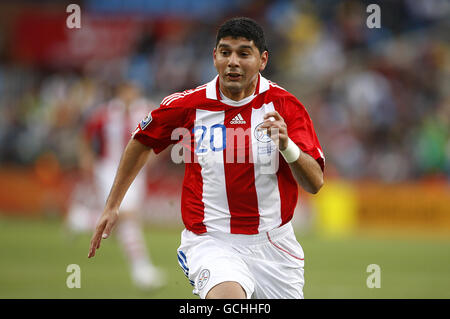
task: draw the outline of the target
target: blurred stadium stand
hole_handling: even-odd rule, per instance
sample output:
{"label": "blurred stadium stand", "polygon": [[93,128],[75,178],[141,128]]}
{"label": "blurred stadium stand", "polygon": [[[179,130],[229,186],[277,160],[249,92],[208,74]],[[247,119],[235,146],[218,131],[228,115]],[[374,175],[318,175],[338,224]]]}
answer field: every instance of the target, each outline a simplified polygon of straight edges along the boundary
{"label": "blurred stadium stand", "polygon": [[[118,82],[132,81],[141,87],[146,96],[157,103],[166,95],[203,84],[213,77],[212,53],[217,25],[231,16],[249,16],[260,22],[266,30],[270,56],[269,66],[263,74],[295,94],[306,106],[312,118],[326,157],[326,182],[344,182],[353,187],[351,198],[356,204],[335,214],[358,216],[346,218],[346,226],[358,217],[360,224],[393,224],[394,218],[419,226],[429,219],[434,227],[445,225],[450,229],[450,186],[450,48],[448,39],[450,2],[444,0],[356,1],[260,1],[120,0],[84,1],[3,1],[0,5],[0,211],[15,213],[45,211],[64,212],[67,195],[77,171],[76,147],[81,123],[85,114],[109,98]],[[184,169],[167,161],[160,161],[161,168],[148,190],[165,192],[175,215],[178,219],[178,193]],[[82,11],[81,29],[66,29],[66,5],[78,2]],[[371,3],[379,3],[381,8],[381,29],[368,29],[366,6]],[[304,211],[319,207],[341,207],[337,205],[321,205],[308,197]],[[324,217],[324,224],[338,229],[341,222]],[[322,191],[328,197],[326,185]]]}

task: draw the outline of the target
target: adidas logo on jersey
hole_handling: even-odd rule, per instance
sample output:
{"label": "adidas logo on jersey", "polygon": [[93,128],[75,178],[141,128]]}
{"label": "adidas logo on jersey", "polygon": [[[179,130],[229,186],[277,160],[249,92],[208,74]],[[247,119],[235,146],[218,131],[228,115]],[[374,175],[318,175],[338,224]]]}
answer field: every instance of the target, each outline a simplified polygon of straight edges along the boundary
{"label": "adidas logo on jersey", "polygon": [[246,124],[246,122],[243,118],[241,114],[240,113],[236,115],[230,122],[230,124]]}

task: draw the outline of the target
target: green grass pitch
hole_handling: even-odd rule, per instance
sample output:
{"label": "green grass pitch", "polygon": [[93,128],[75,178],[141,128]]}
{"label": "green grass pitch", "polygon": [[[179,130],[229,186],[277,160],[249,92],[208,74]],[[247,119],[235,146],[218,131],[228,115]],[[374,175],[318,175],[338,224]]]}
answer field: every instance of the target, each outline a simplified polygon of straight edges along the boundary
{"label": "green grass pitch", "polygon": [[[75,237],[68,236],[59,219],[45,219],[33,220],[1,217],[0,222],[0,298],[123,298],[180,299],[199,298],[192,294],[192,288],[177,263],[176,250],[179,244],[181,229],[163,229],[150,226],[146,228],[146,238],[151,255],[155,263],[165,269],[168,275],[168,286],[153,292],[140,291],[132,285],[124,256],[114,236],[104,241],[95,258],[87,259],[89,243],[91,234],[85,234]],[[297,231],[297,238],[302,245],[305,252],[305,279],[304,298],[450,298],[450,239],[404,238],[391,239],[362,236],[337,239],[326,239],[311,235],[303,236]],[[369,275],[366,271],[369,264],[378,264],[381,269],[381,288],[368,288],[365,281]],[[79,264],[81,271],[81,288],[68,288],[66,284],[67,277],[71,274],[65,271],[70,264]]]}

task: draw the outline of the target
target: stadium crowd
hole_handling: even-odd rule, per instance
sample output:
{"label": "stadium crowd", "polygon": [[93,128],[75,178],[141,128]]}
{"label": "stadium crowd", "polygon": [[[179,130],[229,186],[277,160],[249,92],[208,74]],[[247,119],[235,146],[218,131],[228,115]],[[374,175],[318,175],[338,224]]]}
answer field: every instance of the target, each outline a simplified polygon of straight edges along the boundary
{"label": "stadium crowd", "polygon": [[[326,173],[348,179],[374,179],[389,182],[396,182],[433,176],[448,179],[450,175],[450,50],[448,39],[450,5],[447,1],[433,0],[406,0],[381,3],[381,28],[369,29],[366,24],[368,1],[244,1],[219,14],[208,16],[188,16],[184,13],[156,17],[137,15],[135,19],[146,20],[139,29],[132,50],[118,59],[99,61],[75,67],[59,67],[26,63],[17,60],[10,52],[13,39],[5,40],[6,28],[0,29],[0,74],[0,164],[31,165],[45,154],[54,154],[63,169],[76,169],[78,136],[84,116],[103,102],[111,98],[115,87],[126,80],[137,85],[145,96],[156,104],[166,95],[198,86],[209,81],[216,74],[211,61],[215,35],[214,26],[231,16],[248,16],[259,21],[267,31],[270,63],[263,75],[295,94],[308,110],[314,123],[327,159]],[[79,3],[83,10],[89,11],[89,1]],[[91,8],[97,14],[102,14],[101,8]]]}

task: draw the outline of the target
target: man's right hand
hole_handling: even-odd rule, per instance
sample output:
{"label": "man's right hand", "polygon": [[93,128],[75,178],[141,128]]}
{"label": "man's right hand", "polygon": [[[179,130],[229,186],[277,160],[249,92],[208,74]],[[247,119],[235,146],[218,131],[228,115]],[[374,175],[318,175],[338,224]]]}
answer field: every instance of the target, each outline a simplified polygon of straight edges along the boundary
{"label": "man's right hand", "polygon": [[119,217],[119,207],[129,187],[147,161],[148,157],[151,152],[151,148],[144,145],[138,141],[131,138],[125,149],[119,164],[114,181],[103,212],[92,238],[89,251],[88,258],[95,257],[95,251],[100,248],[101,240],[108,238]]}
{"label": "man's right hand", "polygon": [[100,248],[101,239],[105,239],[109,237],[112,230],[118,221],[119,215],[118,209],[105,209],[97,225],[94,233],[91,240],[88,258],[94,257],[96,250]]}

